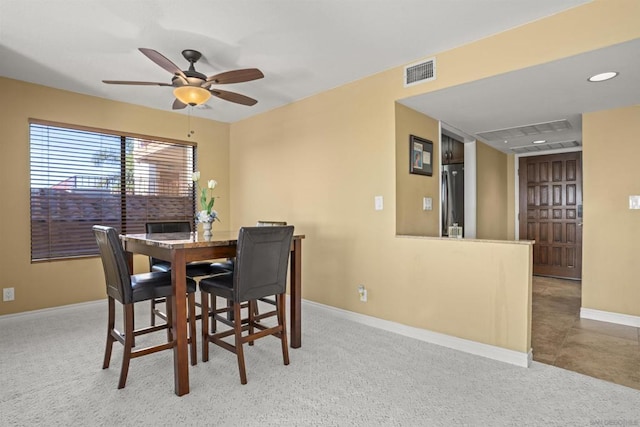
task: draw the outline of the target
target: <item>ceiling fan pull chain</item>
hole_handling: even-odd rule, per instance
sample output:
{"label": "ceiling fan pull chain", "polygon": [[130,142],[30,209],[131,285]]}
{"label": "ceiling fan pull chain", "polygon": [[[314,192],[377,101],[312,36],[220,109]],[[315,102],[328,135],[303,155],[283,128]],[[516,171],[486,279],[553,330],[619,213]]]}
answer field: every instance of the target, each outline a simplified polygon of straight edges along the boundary
{"label": "ceiling fan pull chain", "polygon": [[191,138],[189,137],[195,133],[195,131],[191,129],[191,109],[194,107],[188,106],[187,105],[188,111],[188,128],[187,137]]}

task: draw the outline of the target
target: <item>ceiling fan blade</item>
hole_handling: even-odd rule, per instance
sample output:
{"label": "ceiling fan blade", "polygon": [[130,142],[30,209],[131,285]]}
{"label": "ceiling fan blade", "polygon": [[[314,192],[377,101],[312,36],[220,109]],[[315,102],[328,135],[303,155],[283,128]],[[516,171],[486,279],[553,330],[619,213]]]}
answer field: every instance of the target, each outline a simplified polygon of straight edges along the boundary
{"label": "ceiling fan blade", "polygon": [[152,49],[146,48],[138,48],[142,53],[158,65],[173,74],[181,77],[186,80],[186,76],[180,68],[167,58],[158,52]]}
{"label": "ceiling fan blade", "polygon": [[210,89],[211,94],[224,100],[244,105],[251,106],[255,105],[258,101],[252,98],[233,92],[225,91],[217,89]]}
{"label": "ceiling fan blade", "polygon": [[208,77],[205,84],[202,85],[207,86],[211,84],[223,84],[236,83],[250,81],[259,79],[264,77],[264,75],[259,69],[253,68],[247,69],[240,69],[221,73]]}
{"label": "ceiling fan blade", "polygon": [[172,108],[172,109],[176,110],[178,109],[182,109],[186,108],[187,104],[185,104],[178,99],[176,98],[173,103]]}
{"label": "ceiling fan blade", "polygon": [[127,81],[107,80],[102,80],[103,83],[110,84],[134,85],[139,85],[160,86],[173,86],[170,84],[157,82],[153,82],[131,81]]}

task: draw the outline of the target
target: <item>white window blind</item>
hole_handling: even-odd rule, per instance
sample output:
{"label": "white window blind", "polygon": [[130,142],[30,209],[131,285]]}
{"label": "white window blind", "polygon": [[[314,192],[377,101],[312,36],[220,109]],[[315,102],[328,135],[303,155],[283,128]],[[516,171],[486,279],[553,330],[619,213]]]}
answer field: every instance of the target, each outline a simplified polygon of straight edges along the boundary
{"label": "white window blind", "polygon": [[167,220],[194,220],[194,196],[191,175],[194,169],[196,147],[186,143],[156,140],[144,137],[56,125],[32,120],[30,124],[30,149],[31,257],[33,261],[98,255],[98,251],[91,228],[95,224],[115,227],[120,233],[145,233],[145,222]]}

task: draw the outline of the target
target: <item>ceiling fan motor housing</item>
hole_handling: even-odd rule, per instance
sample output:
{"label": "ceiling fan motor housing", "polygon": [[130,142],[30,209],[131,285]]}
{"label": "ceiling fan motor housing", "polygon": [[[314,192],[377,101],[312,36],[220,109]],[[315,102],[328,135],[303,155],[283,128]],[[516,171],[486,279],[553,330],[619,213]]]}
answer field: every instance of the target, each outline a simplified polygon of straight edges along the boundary
{"label": "ceiling fan motor housing", "polygon": [[[196,71],[194,65],[202,56],[201,52],[191,49],[186,49],[182,51],[183,57],[190,63],[189,70],[183,70],[184,74],[187,78],[188,85],[193,86],[200,86],[207,80],[207,76],[201,73]],[[183,79],[176,75],[172,80],[172,83],[176,86],[184,86],[185,84],[184,79]]]}
{"label": "ceiling fan motor housing", "polygon": [[183,72],[187,77],[185,83],[185,79],[177,75],[172,78],[172,85],[177,87],[182,86],[201,86],[206,80],[206,76],[198,72],[192,72],[188,70]]}

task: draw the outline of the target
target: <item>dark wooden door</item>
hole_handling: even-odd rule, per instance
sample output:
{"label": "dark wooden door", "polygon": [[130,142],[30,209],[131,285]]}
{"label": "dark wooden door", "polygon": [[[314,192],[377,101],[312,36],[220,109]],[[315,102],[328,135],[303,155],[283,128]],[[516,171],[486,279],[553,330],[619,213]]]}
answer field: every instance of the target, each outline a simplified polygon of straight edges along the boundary
{"label": "dark wooden door", "polygon": [[538,275],[577,279],[581,279],[582,257],[582,185],[581,152],[559,154],[520,158],[519,167],[520,210],[519,217],[519,231],[520,239],[535,240],[533,251],[533,274]]}

